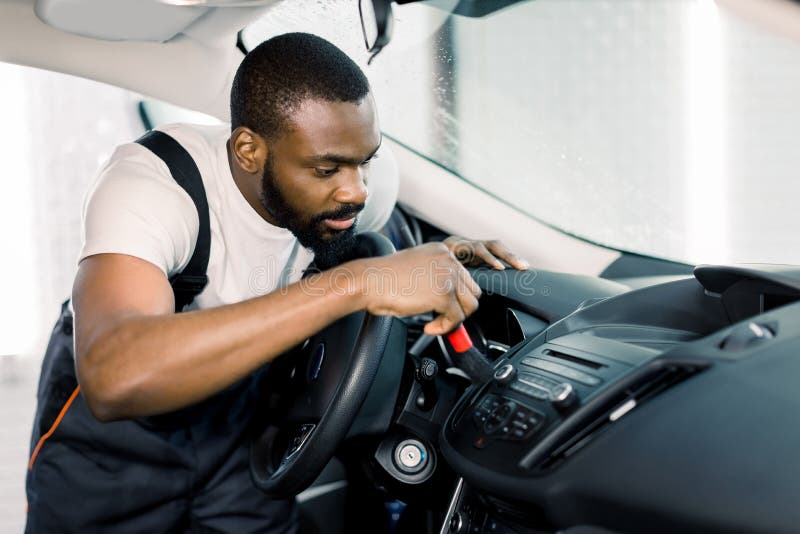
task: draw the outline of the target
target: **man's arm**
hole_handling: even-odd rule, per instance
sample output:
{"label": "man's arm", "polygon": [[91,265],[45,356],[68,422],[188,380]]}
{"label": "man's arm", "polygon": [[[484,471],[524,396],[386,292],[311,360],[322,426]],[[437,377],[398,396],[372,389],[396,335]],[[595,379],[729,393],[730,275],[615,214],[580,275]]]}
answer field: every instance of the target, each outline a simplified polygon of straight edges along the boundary
{"label": "man's arm", "polygon": [[[426,326],[426,334],[446,334],[477,308],[478,286],[443,244],[429,244],[386,257],[353,261],[290,286],[284,291],[213,309],[175,314],[172,290],[162,270],[147,261],[121,254],[97,254],[81,261],[73,290],[77,374],[86,402],[96,418],[106,421],[168,412],[201,401],[235,382],[339,318],[362,309],[381,315],[410,315],[434,310],[439,316]],[[378,280],[375,273],[397,277],[393,284]]]}

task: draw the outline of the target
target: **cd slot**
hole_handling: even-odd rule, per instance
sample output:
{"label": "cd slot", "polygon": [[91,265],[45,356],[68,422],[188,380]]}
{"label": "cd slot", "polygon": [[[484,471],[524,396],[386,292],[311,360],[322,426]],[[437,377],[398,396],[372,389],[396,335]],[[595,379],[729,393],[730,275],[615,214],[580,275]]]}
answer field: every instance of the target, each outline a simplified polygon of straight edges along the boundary
{"label": "cd slot", "polygon": [[585,359],[580,357],[549,349],[545,349],[542,354],[567,361],[581,365],[594,369],[599,369],[606,366],[602,364]]}

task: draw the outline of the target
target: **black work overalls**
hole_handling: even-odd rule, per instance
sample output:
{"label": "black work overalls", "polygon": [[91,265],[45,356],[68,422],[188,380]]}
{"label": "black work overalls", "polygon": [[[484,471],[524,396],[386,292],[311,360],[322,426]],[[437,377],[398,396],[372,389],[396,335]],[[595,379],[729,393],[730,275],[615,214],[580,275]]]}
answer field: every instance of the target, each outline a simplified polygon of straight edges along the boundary
{"label": "black work overalls", "polygon": [[[67,302],[52,333],[42,365],[26,483],[28,510],[26,533],[79,532],[148,533],[167,532],[251,532],[296,533],[297,516],[294,501],[270,500],[252,484],[249,473],[249,445],[255,413],[261,404],[263,369],[207,400],[183,410],[165,416],[101,423],[90,414],[75,377],[72,316]],[[175,180],[189,193],[198,209],[200,230],[195,252],[186,269],[171,281],[176,299],[176,311],[180,311],[204,288],[210,241],[207,204],[200,174],[188,153],[173,138],[154,130],[137,140],[166,162]]]}

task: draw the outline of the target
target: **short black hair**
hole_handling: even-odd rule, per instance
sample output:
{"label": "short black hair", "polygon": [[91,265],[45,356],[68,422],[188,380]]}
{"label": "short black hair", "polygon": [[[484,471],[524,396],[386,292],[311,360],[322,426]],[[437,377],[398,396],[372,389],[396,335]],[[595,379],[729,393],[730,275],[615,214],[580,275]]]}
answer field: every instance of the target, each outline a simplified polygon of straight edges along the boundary
{"label": "short black hair", "polygon": [[244,125],[270,140],[282,135],[287,129],[289,116],[304,100],[313,99],[335,102],[360,102],[370,91],[368,80],[358,65],[341,50],[325,39],[308,33],[288,33],[271,38],[263,42],[247,54],[237,70],[231,90],[231,130]]}

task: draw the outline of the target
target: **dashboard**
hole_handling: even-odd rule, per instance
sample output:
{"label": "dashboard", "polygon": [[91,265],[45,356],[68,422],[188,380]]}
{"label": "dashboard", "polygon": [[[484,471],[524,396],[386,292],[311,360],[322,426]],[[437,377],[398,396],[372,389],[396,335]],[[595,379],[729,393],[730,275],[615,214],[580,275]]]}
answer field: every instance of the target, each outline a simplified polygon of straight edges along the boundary
{"label": "dashboard", "polygon": [[504,323],[510,347],[494,362],[495,376],[489,383],[470,386],[461,396],[441,427],[437,443],[442,457],[459,478],[441,532],[748,532],[792,532],[800,525],[800,427],[797,423],[800,405],[800,270],[783,266],[701,267],[688,277],[631,291],[605,280],[539,272],[534,283],[523,283],[520,273],[494,272],[475,276],[492,303],[474,320],[473,331],[489,331]]}

